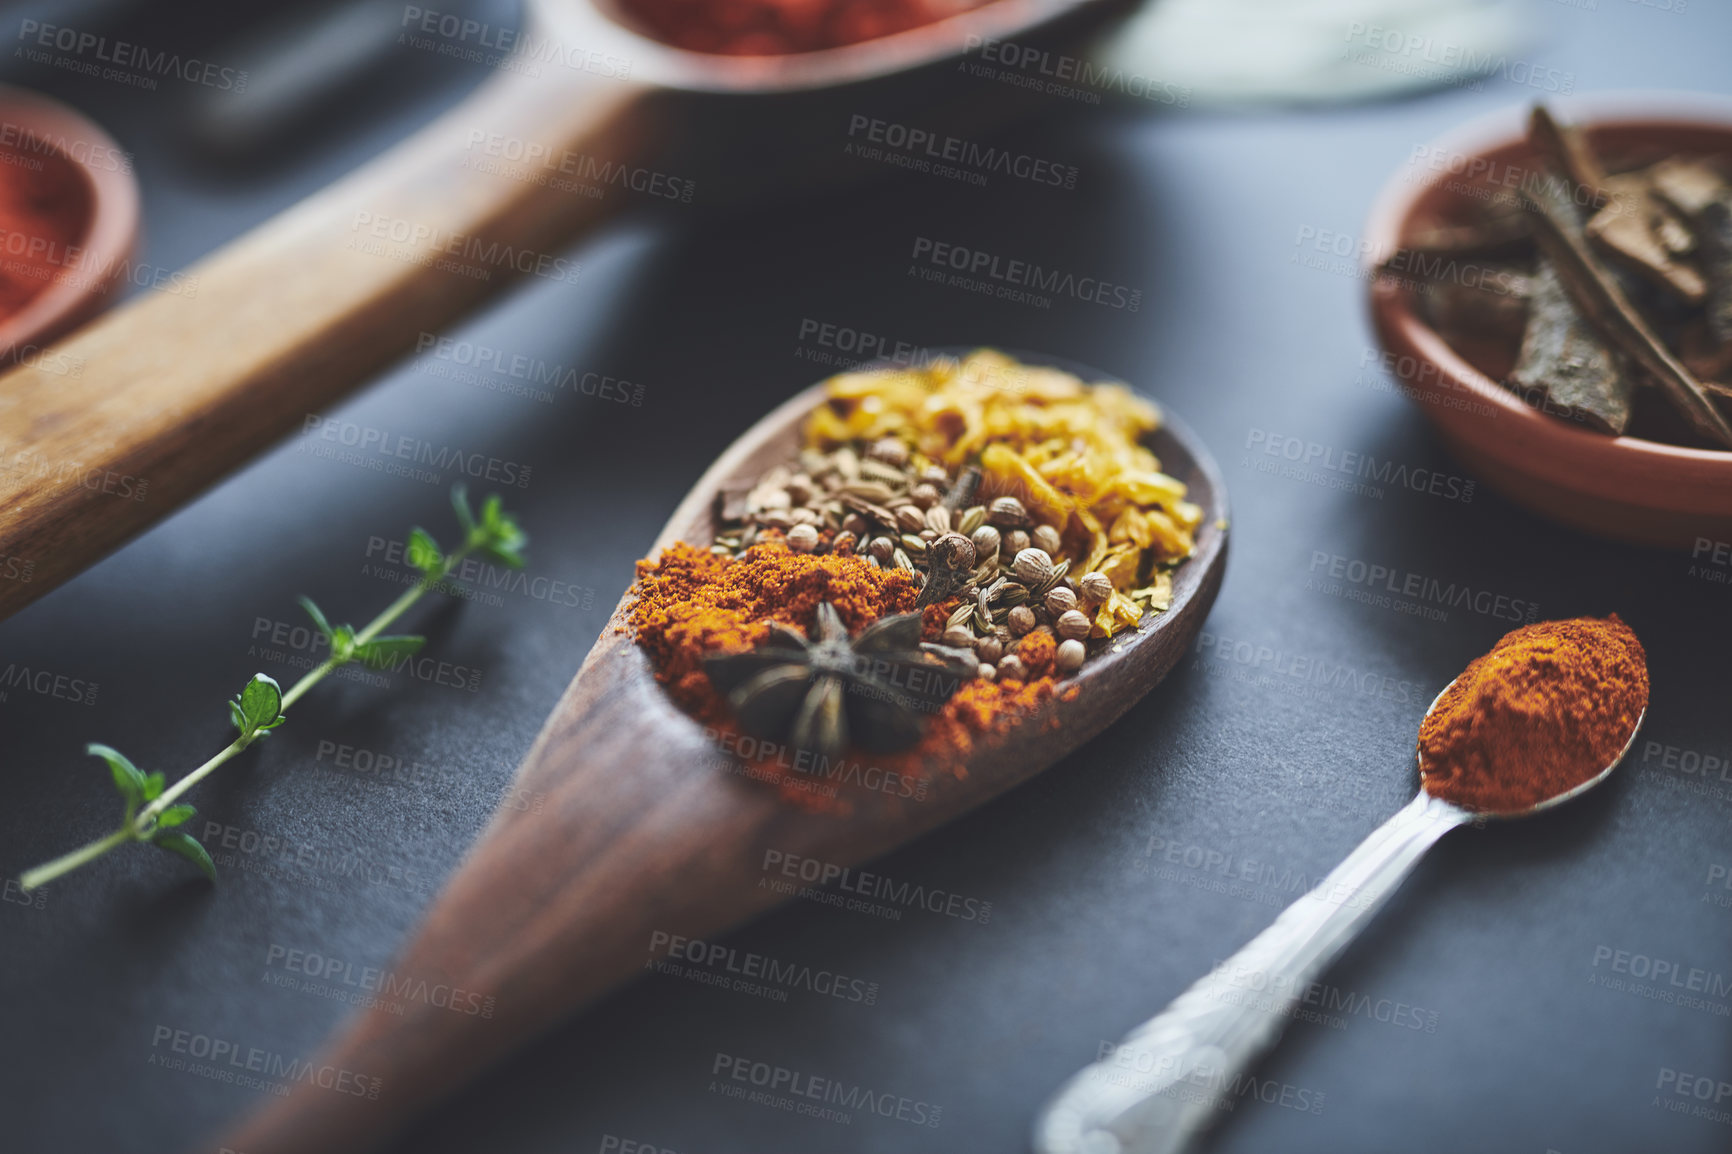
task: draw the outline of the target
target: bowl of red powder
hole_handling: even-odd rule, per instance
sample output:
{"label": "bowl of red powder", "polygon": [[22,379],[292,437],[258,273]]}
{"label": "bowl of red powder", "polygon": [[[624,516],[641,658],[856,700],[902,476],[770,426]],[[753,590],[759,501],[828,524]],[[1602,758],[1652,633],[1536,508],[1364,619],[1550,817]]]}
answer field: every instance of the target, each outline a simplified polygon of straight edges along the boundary
{"label": "bowl of red powder", "polygon": [[139,233],[139,196],[130,157],[99,127],[61,103],[21,89],[0,85],[0,364],[36,361],[46,344],[97,312],[124,275]]}
{"label": "bowl of red powder", "polygon": [[979,7],[990,0],[616,0],[620,13],[655,39],[693,52],[745,56],[774,56],[836,48],[893,35]]}

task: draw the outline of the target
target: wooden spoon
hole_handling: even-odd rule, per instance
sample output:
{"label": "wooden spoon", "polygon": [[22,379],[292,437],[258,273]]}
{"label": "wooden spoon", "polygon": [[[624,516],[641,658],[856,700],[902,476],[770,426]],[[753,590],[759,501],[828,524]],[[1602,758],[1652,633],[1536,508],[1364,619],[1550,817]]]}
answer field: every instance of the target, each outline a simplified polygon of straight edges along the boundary
{"label": "wooden spoon", "polygon": [[[929,115],[933,94],[963,88],[974,104],[1004,108],[1035,98],[992,80],[955,76],[954,60],[974,38],[1067,43],[1125,8],[1112,0],[1000,0],[939,22],[854,46],[778,57],[721,57],[676,50],[639,35],[583,0],[534,0],[518,54],[452,112],[365,166],[115,310],[58,347],[84,366],[78,377],[55,371],[67,358],[45,358],[0,377],[0,553],[35,564],[31,582],[0,582],[0,618],[28,604],[183,504],[410,348],[420,333],[435,331],[526,274],[583,281],[562,250],[629,202],[616,183],[598,200],[574,187],[600,164],[658,171],[695,184],[698,203],[758,198],[814,171],[843,164],[842,145],[850,114]],[[459,26],[444,34],[436,11],[429,30],[404,7],[404,51],[477,50]],[[103,270],[76,266],[69,274],[88,281]],[[668,138],[682,151],[670,159],[661,150]]]}
{"label": "wooden spoon", "polygon": [[[490,1019],[409,1000],[402,1016],[375,1009],[354,1017],[316,1064],[380,1080],[376,1100],[300,1082],[223,1142],[247,1154],[337,1154],[374,1149],[414,1114],[558,1020],[644,970],[652,932],[709,939],[786,899],[760,883],[766,850],[774,849],[848,867],[883,854],[1044,770],[1104,729],[1163,679],[1193,642],[1219,589],[1226,555],[1226,496],[1217,467],[1191,432],[1170,418],[1148,441],[1169,473],[1184,482],[1205,513],[1193,556],[1175,572],[1172,608],[1103,647],[1068,684],[1081,690],[1067,701],[1056,694],[1033,718],[973,750],[963,779],[935,773],[924,800],[861,805],[847,818],[801,813],[743,773],[658,686],[647,658],[628,633],[629,591],[556,707],[517,774],[516,786],[548,798],[540,813],[501,809],[438,899],[392,972],[398,980],[423,980],[495,999]],[[794,455],[804,417],[823,399],[821,386],[802,391],[751,428],[703,475],[662,530],[653,548],[713,541],[715,497]]]}

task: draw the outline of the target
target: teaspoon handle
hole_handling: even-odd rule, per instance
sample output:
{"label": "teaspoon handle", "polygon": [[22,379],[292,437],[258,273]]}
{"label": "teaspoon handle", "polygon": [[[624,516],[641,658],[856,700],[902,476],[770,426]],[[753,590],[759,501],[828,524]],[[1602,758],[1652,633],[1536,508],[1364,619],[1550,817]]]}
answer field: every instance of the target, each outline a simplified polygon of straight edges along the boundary
{"label": "teaspoon handle", "polygon": [[1469,813],[1422,792],[1363,842],[1314,889],[1290,905],[1266,930],[1064,1085],[1044,1109],[1035,1127],[1034,1144],[1039,1154],[1176,1154],[1210,1123],[1218,1108],[1236,1102],[1237,1081],[1279,1037],[1290,1015],[1319,976],[1399,886],[1425,852],[1442,834],[1472,819]]}

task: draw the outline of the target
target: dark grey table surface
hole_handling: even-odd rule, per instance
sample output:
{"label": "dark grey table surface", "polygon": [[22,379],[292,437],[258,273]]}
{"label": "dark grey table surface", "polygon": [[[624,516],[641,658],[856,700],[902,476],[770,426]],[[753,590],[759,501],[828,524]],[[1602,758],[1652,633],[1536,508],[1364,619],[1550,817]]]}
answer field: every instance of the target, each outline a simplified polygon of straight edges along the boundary
{"label": "dark grey table surface", "polygon": [[[795,990],[782,1002],[652,975],[565,1024],[432,1113],[398,1149],[522,1154],[645,1147],[691,1152],[1023,1150],[1036,1106],[1061,1080],[1235,949],[1412,795],[1414,730],[1432,694],[1514,623],[1469,607],[1418,617],[1327,584],[1336,556],[1465,586],[1557,616],[1619,611],[1651,655],[1653,706],[1630,764],[1595,794],[1530,824],[1452,834],[1328,977],[1319,1021],[1297,1021],[1209,1140],[1216,1151],[1709,1151],[1732,1141],[1731,958],[1728,573],[1684,556],[1602,544],[1533,518],[1479,486],[1467,500],[1405,490],[1353,493],[1259,472],[1249,445],[1276,434],[1460,475],[1420,416],[1377,369],[1360,280],[1305,259],[1321,233],[1355,238],[1377,189],[1426,141],[1472,115],[1531,99],[1534,89],[1498,79],[1403,101],[1315,111],[1162,115],[1063,104],[1017,132],[1019,148],[1077,167],[1070,191],[993,177],[985,189],[917,173],[731,218],[676,212],[632,217],[579,250],[579,284],[529,283],[449,334],[466,342],[643,386],[638,407],[564,389],[549,402],[512,393],[513,377],[424,355],[404,362],[327,416],[528,467],[528,483],[506,494],[531,535],[533,589],[417,610],[433,656],[481,675],[474,691],[399,675],[388,688],[333,681],[312,693],[281,733],[193,795],[224,865],[214,890],[169,856],[134,849],[24,898],[20,871],[108,828],[116,804],[88,741],[113,743],[149,769],[193,766],[225,739],[222,700],[259,667],[286,681],[295,668],[253,650],[305,591],[340,617],[363,621],[392,595],[377,548],[416,522],[449,537],[448,472],[417,480],[318,456],[316,438],[293,438],[132,544],[0,626],[5,803],[0,805],[1,1147],[18,1152],[212,1150],[222,1127],[262,1102],[261,1092],[160,1065],[162,1028],[291,1056],[309,1054],[347,1008],[319,991],[276,984],[289,950],[333,960],[350,974],[388,961],[487,816],[667,513],[713,455],[777,400],[827,373],[812,321],[919,345],[1001,343],[1079,359],[1130,380],[1184,416],[1221,460],[1236,510],[1228,577],[1198,652],[1124,721],[1028,786],[877,863],[883,875],[963,898],[962,914],[863,912],[800,900],[728,938],[731,946],[876,982],[870,1006]],[[142,261],[177,269],[320,186],[461,97],[480,73],[440,62],[397,99],[327,115],[324,136],[276,165],[249,169],[201,154],[182,130],[189,104],[11,61],[9,79],[59,93],[103,122],[136,157],[148,226]],[[1531,7],[1543,35],[1525,59],[1568,73],[1576,89],[1728,89],[1732,9],[1593,0]],[[909,278],[916,236],[1047,262],[1142,290],[1136,313],[1064,298],[1038,309]],[[936,1128],[858,1112],[847,1125],[726,1098],[711,1082],[718,1054],[761,1061],[942,1107]],[[256,848],[265,838],[294,851],[288,866]]]}

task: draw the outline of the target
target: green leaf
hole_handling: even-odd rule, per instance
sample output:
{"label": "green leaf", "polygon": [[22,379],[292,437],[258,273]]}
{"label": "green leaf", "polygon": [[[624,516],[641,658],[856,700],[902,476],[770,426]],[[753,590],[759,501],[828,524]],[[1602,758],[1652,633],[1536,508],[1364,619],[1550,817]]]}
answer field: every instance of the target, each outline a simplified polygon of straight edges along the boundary
{"label": "green leaf", "polygon": [[163,773],[159,771],[153,771],[145,776],[142,791],[143,800],[147,802],[153,801],[161,795],[165,782]]}
{"label": "green leaf", "polygon": [[125,756],[112,748],[101,744],[93,743],[87,746],[87,752],[106,761],[110,769],[113,782],[125,805],[128,819],[143,802],[146,777]]}
{"label": "green leaf", "polygon": [[444,566],[444,557],[437,544],[429,533],[420,527],[415,527],[410,531],[407,549],[407,558],[410,564],[430,576],[437,576],[442,574]]}
{"label": "green leaf", "polygon": [[352,658],[355,646],[355,632],[352,626],[345,624],[335,627],[332,637],[332,654],[338,664],[342,664]]}
{"label": "green leaf", "polygon": [[236,723],[244,737],[259,731],[273,728],[280,723],[282,694],[279,684],[267,675],[258,672],[247,684],[238,698],[238,712],[240,716]]}
{"label": "green leaf", "polygon": [[302,596],[297,600],[323,634],[329,637],[333,634],[333,630],[326,617],[316,604],[308,597]]}
{"label": "green leaf", "polygon": [[186,833],[174,830],[160,831],[151,838],[152,844],[184,858],[196,865],[207,878],[214,883],[216,875],[214,863],[202,845]]}
{"label": "green leaf", "polygon": [[166,808],[158,817],[156,827],[159,833],[183,824],[197,813],[194,806],[187,804],[180,804]]}
{"label": "green leaf", "polygon": [[246,720],[237,701],[232,700],[227,703],[231,716],[231,721],[239,731],[245,732],[246,726]]}
{"label": "green leaf", "polygon": [[488,495],[483,501],[481,523],[484,528],[491,530],[495,528],[501,523],[503,516],[503,506],[502,497],[496,493]]}
{"label": "green leaf", "polygon": [[476,522],[468,504],[466,485],[459,483],[452,486],[451,501],[460,526],[465,536],[469,536],[476,529]]}
{"label": "green leaf", "polygon": [[509,514],[504,511],[501,497],[497,494],[489,494],[483,505],[481,523],[470,537],[480,553],[509,568],[520,569],[525,565],[522,551],[527,544],[528,537]]}
{"label": "green leaf", "polygon": [[412,655],[420,650],[425,642],[425,637],[413,635],[382,635],[356,647],[355,657],[362,662],[377,668],[389,663],[391,659],[405,655]]}

